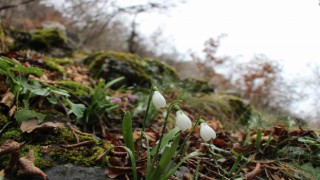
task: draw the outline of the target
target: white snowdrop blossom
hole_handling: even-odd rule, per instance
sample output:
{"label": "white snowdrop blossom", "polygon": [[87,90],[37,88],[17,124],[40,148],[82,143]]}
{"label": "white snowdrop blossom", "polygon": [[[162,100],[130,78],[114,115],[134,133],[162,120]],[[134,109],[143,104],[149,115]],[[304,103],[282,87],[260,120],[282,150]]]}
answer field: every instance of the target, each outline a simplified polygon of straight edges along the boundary
{"label": "white snowdrop blossom", "polygon": [[180,110],[176,112],[176,127],[180,128],[183,131],[188,130],[186,129],[191,129],[192,125],[192,123],[189,117],[186,115]]}
{"label": "white snowdrop blossom", "polygon": [[205,141],[210,141],[208,140],[214,139],[216,138],[216,134],[214,130],[209,126],[205,123],[201,123],[200,128],[200,134],[201,138]]}
{"label": "white snowdrop blossom", "polygon": [[155,91],[153,92],[152,101],[153,105],[158,109],[163,108],[166,106],[166,101],[165,99],[159,91]]}

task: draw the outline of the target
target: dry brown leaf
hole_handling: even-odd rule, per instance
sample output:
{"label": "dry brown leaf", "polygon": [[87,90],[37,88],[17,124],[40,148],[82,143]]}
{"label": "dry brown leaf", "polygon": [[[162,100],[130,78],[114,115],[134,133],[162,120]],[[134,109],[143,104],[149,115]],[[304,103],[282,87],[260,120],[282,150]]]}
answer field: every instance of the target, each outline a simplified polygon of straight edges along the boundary
{"label": "dry brown leaf", "polygon": [[0,179],[3,179],[4,177],[4,170],[1,170],[0,173]]}
{"label": "dry brown leaf", "polygon": [[261,164],[259,163],[257,163],[254,169],[250,172],[245,175],[246,179],[249,180],[253,179],[256,175],[260,174],[262,170],[261,169]]}
{"label": "dry brown leaf", "polygon": [[13,140],[9,140],[11,139],[7,140],[1,145],[0,150],[0,155],[6,154],[18,151],[18,150],[21,146],[24,143],[19,143]]}
{"label": "dry brown leaf", "polygon": [[17,108],[15,105],[9,110],[8,115],[11,119],[12,118]]}
{"label": "dry brown leaf", "polygon": [[34,175],[38,175],[42,176],[44,180],[48,179],[47,178],[47,175],[40,169],[34,165],[34,154],[33,150],[29,150],[28,154],[25,156],[19,159],[20,168],[17,174],[19,176]]}
{"label": "dry brown leaf", "polygon": [[0,105],[3,105],[9,109],[11,109],[14,103],[14,94],[10,92],[6,92],[6,93],[2,95],[2,98],[0,102]]}
{"label": "dry brown leaf", "polygon": [[[149,141],[154,142],[156,141],[156,134],[153,132],[145,132],[145,134],[149,140]],[[134,131],[133,136],[135,142],[139,139],[141,135],[141,131]]]}
{"label": "dry brown leaf", "polygon": [[39,125],[37,119],[33,119],[27,121],[23,121],[21,124],[20,128],[22,132],[26,132],[29,133],[35,130],[42,131],[46,132],[55,130],[63,125],[51,122],[46,122]]}
{"label": "dry brown leaf", "polygon": [[[114,167],[110,167],[106,168],[105,173],[109,178],[114,178],[125,175],[130,174],[132,174],[132,168],[130,167],[112,166]],[[137,171],[141,173],[143,173],[143,167],[136,167]]]}

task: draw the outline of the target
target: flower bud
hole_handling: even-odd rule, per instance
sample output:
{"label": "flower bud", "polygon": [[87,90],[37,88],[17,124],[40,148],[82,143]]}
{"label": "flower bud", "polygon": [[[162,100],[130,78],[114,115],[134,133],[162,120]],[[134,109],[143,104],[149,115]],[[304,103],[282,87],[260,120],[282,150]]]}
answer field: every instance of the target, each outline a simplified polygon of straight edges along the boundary
{"label": "flower bud", "polygon": [[176,112],[176,127],[180,128],[183,132],[184,131],[188,129],[191,129],[192,125],[192,123],[189,117],[184,114],[181,110],[180,110]]}
{"label": "flower bud", "polygon": [[165,99],[159,91],[155,91],[153,92],[152,101],[153,105],[158,109],[163,108],[166,106],[166,101]]}
{"label": "flower bud", "polygon": [[201,138],[205,141],[210,141],[208,140],[214,139],[216,138],[216,134],[214,130],[209,126],[205,123],[201,123],[200,128],[200,134]]}

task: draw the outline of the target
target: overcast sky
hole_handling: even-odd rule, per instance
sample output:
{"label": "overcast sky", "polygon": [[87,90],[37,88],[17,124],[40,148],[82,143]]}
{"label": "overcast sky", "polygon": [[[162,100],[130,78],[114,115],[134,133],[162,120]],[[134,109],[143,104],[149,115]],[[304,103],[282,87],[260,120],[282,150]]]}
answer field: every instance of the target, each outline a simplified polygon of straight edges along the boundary
{"label": "overcast sky", "polygon": [[[189,50],[196,52],[200,52],[203,48],[204,42],[211,37],[215,38],[222,34],[228,35],[221,40],[221,45],[218,51],[219,55],[236,57],[240,61],[248,61],[256,54],[264,54],[271,59],[277,60],[282,64],[285,78],[292,80],[296,78],[311,77],[310,65],[320,64],[320,8],[318,0],[187,0],[187,3],[181,5],[171,11],[169,15],[150,14],[139,17],[141,21],[140,28],[146,34],[151,33],[160,26],[168,40],[172,40],[179,52],[186,54]],[[308,109],[312,106],[310,101],[298,102],[301,111]]]}
{"label": "overcast sky", "polygon": [[263,53],[272,59],[281,60],[285,65],[285,73],[292,75],[309,69],[305,66],[308,62],[320,63],[320,8],[318,0],[189,0],[184,4],[179,6],[171,11],[170,15],[165,16],[151,15],[150,14],[142,17],[141,29],[147,33],[151,32],[158,27],[162,27],[166,35],[172,38],[178,50],[183,53],[189,50],[198,51],[202,51],[204,42],[210,37],[214,38],[222,34],[228,35],[221,40],[221,45],[218,54],[237,57],[241,56],[243,60],[249,60],[255,54]]}

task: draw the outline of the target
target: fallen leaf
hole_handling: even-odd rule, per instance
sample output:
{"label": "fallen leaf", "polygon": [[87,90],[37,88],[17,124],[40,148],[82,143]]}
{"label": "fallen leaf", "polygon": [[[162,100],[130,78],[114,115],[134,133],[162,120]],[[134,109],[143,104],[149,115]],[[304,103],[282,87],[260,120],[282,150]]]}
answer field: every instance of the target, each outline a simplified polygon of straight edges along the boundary
{"label": "fallen leaf", "polygon": [[[117,178],[117,177],[129,174],[132,174],[132,167],[126,167],[116,166],[112,166],[114,167],[110,167],[106,168],[105,173],[109,178]],[[139,166],[141,167],[136,167],[137,171],[141,173],[143,173],[143,167]]]}
{"label": "fallen leaf", "polygon": [[260,174],[262,170],[261,169],[261,164],[259,163],[257,163],[254,169],[250,172],[245,175],[246,179],[249,180],[253,179],[256,175]]}
{"label": "fallen leaf", "polygon": [[0,102],[0,105],[3,105],[9,109],[11,109],[14,103],[14,94],[10,92],[6,92],[6,93],[2,95],[2,98]]}
{"label": "fallen leaf", "polygon": [[13,117],[14,113],[15,114],[17,107],[15,105],[9,110],[8,115],[10,118]]}
{"label": "fallen leaf", "polygon": [[[156,141],[156,136],[154,132],[145,132],[145,134],[149,140],[149,141],[154,142]],[[134,139],[134,141],[136,141],[140,138],[141,134],[141,131],[134,131],[133,135]]]}
{"label": "fallen leaf", "polygon": [[15,141],[11,140],[7,140],[1,145],[0,150],[0,155],[11,153],[10,157],[9,162],[6,168],[6,170],[10,170],[11,169],[15,166],[18,161],[19,157],[19,148],[25,143],[19,143]]}
{"label": "fallen leaf", "polygon": [[17,174],[19,176],[34,175],[38,175],[42,176],[44,180],[48,179],[47,178],[47,175],[40,169],[34,165],[34,151],[30,149],[26,156],[23,157],[19,159],[20,168]]}
{"label": "fallen leaf", "polygon": [[7,140],[1,145],[0,150],[0,155],[6,154],[18,151],[18,150],[21,146],[21,145],[25,143],[19,143],[13,140],[9,140],[11,139]]}
{"label": "fallen leaf", "polygon": [[27,121],[23,121],[21,124],[20,128],[22,132],[25,132],[29,133],[36,130],[39,131],[48,132],[53,131],[62,126],[64,126],[60,123],[46,122],[39,125],[37,119],[33,118],[33,119]]}

